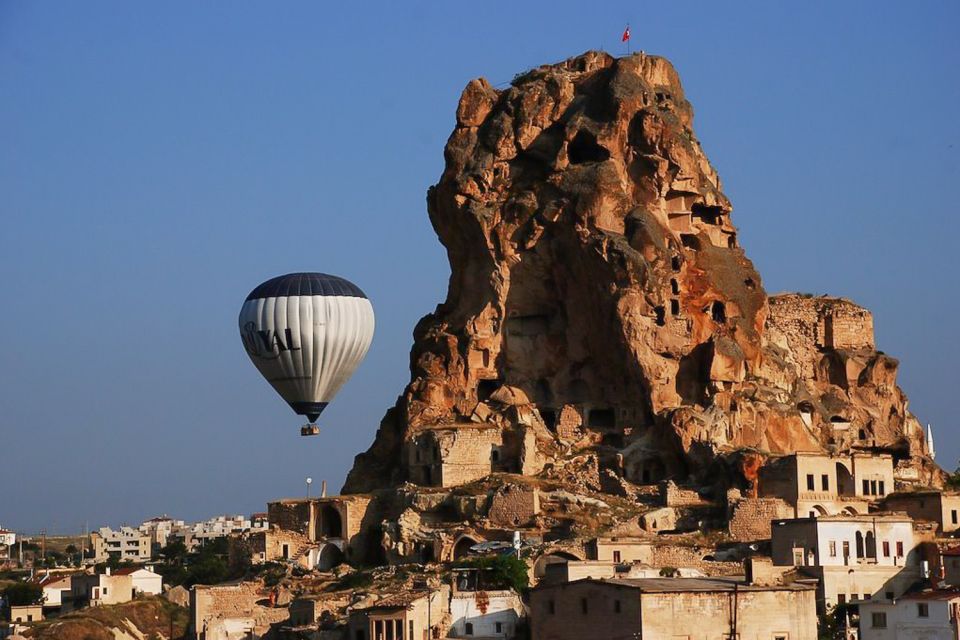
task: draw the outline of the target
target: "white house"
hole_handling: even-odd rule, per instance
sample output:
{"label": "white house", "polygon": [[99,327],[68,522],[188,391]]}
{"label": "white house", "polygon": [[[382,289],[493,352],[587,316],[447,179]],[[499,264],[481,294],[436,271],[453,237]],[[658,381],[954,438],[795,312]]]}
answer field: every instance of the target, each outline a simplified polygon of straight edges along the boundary
{"label": "white house", "polygon": [[50,575],[48,574],[35,583],[43,589],[43,608],[59,608],[62,604],[64,593],[69,597],[71,590],[71,575]]}
{"label": "white house", "polygon": [[878,597],[890,599],[901,596],[921,577],[920,556],[911,518],[901,514],[876,514],[866,515],[833,515],[772,521],[771,557],[775,566],[796,566],[800,572],[819,579],[818,604],[821,612],[835,605]]}
{"label": "white house", "polygon": [[449,609],[451,618],[451,635],[458,637],[503,638],[513,638],[520,619],[526,617],[526,612],[519,595],[512,590],[484,590],[482,584],[478,584],[479,573],[474,569],[454,569],[453,588],[450,595]]}
{"label": "white house", "polygon": [[135,594],[159,595],[163,592],[162,576],[154,572],[152,567],[131,567],[118,569],[112,573],[117,576],[130,576],[132,580],[132,586]]}
{"label": "white house", "polygon": [[958,636],[958,614],[960,614],[960,590],[935,590],[910,594],[896,600],[879,600],[860,603],[860,620],[859,624],[860,640],[955,640]]}

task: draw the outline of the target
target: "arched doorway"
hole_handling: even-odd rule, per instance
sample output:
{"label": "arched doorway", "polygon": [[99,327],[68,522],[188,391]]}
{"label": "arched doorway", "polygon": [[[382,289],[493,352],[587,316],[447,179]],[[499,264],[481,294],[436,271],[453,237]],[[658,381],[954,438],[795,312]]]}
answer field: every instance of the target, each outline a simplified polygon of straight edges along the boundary
{"label": "arched doorway", "polygon": [[319,525],[320,533],[320,538],[343,538],[343,525],[341,516],[338,509],[333,504],[326,504],[321,508]]}
{"label": "arched doorway", "polygon": [[543,578],[546,573],[548,566],[552,564],[563,563],[570,561],[578,561],[581,559],[571,553],[563,551],[553,551],[538,558],[534,564],[534,578],[538,581]]}
{"label": "arched doorway", "polygon": [[864,541],[863,534],[857,530],[855,537],[855,549],[857,558],[864,558]]}
{"label": "arched doorway", "polygon": [[339,565],[345,560],[342,552],[335,544],[327,544],[322,549],[318,558],[317,568],[323,571],[329,570]]}
{"label": "arched doorway", "polygon": [[453,559],[456,560],[470,556],[470,547],[480,543],[479,541],[469,536],[463,536],[455,543],[453,551]]}

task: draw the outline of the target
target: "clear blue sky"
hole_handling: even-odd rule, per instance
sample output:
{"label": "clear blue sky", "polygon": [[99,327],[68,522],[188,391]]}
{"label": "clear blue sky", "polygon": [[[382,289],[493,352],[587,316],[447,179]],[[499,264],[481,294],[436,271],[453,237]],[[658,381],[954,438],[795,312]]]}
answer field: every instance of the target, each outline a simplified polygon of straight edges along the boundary
{"label": "clear blue sky", "polygon": [[[935,424],[941,463],[952,469],[960,453],[960,437],[955,428],[958,348],[957,207],[960,82],[960,2],[651,3],[631,2],[454,3],[42,2],[0,0],[0,336],[0,524],[22,530],[79,531],[86,525],[131,523],[164,512],[186,519],[263,509],[269,499],[303,493],[308,474],[338,490],[355,454],[370,444],[379,420],[406,384],[412,327],[445,296],[448,265],[425,212],[425,190],[438,179],[459,93],[473,76],[504,84],[522,70],[596,48],[622,53],[619,35],[629,20],[637,47],[673,60],[696,111],[695,130],[725,183],[741,238],[770,292],[793,290],[848,296],[874,310],[879,348],[902,359],[901,382],[919,419]],[[323,416],[324,435],[306,440],[297,434],[300,422],[258,376],[241,347],[235,320],[246,293],[266,277],[297,270],[327,271],[349,277],[369,293],[378,315],[377,334],[366,362]]]}

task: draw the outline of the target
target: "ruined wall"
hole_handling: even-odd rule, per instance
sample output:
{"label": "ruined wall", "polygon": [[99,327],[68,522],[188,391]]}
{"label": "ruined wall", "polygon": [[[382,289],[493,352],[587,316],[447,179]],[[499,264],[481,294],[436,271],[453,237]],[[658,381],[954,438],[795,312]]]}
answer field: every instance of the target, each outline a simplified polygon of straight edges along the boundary
{"label": "ruined wall", "polygon": [[268,503],[268,524],[283,530],[297,532],[309,537],[312,524],[312,513],[310,503],[305,499],[295,499],[291,500],[282,500]]}
{"label": "ruined wall", "polygon": [[224,585],[212,586],[196,585],[191,591],[190,605],[193,631],[201,640],[227,637],[226,630],[249,628],[259,635],[265,633],[272,624],[286,620],[289,615],[286,607],[262,607],[257,602],[268,597],[268,590],[259,583],[245,582],[235,585]]}
{"label": "ruined wall", "polygon": [[696,490],[682,488],[671,481],[667,481],[659,484],[659,490],[661,499],[663,506],[670,507],[695,506],[701,505],[705,503]]}
{"label": "ruined wall", "polygon": [[500,526],[508,528],[526,526],[540,511],[539,489],[525,487],[513,484],[506,484],[495,492],[491,499],[490,506],[487,516],[492,526]]}
{"label": "ruined wall", "polygon": [[771,538],[771,521],[776,519],[793,518],[795,509],[779,498],[742,498],[733,504],[731,508],[731,515],[728,525],[728,532],[734,540],[749,542],[761,540],[767,540]]}

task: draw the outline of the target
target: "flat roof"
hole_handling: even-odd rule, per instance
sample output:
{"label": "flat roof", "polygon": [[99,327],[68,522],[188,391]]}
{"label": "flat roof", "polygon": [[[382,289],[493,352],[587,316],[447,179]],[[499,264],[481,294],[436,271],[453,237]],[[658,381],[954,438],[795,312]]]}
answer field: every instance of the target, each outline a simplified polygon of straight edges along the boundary
{"label": "flat roof", "polygon": [[912,523],[913,519],[904,513],[896,512],[879,512],[871,514],[849,514],[819,515],[815,517],[776,519],[772,521],[778,526],[795,523],[839,522],[871,522],[875,520],[887,522],[897,522]]}
{"label": "flat roof", "polygon": [[815,584],[800,583],[766,586],[746,584],[744,576],[729,576],[727,577],[692,578],[615,578],[603,579],[587,578],[559,584],[546,586],[543,588],[554,588],[586,582],[605,585],[612,585],[636,589],[643,593],[718,592],[748,591],[752,592],[775,591],[808,591],[817,589]]}

